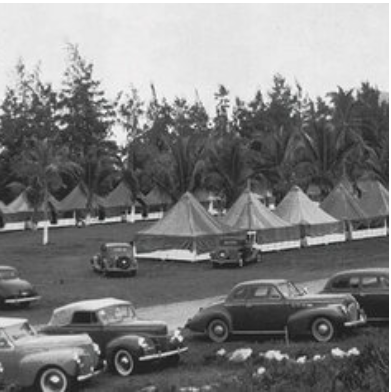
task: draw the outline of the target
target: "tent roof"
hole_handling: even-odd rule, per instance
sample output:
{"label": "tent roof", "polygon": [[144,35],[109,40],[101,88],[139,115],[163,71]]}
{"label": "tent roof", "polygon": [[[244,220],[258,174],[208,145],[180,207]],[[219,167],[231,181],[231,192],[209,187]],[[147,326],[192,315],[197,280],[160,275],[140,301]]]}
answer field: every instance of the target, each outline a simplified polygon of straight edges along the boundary
{"label": "tent roof", "polygon": [[122,207],[129,206],[133,204],[133,194],[129,187],[128,187],[124,181],[121,181],[106,197],[102,198],[102,204],[106,207]]}
{"label": "tent roof", "polygon": [[360,206],[358,202],[345,186],[342,182],[337,185],[323,201],[320,205],[321,208],[329,214],[337,219],[342,220],[356,220],[365,219],[367,216],[363,209]]}
{"label": "tent roof", "polygon": [[190,192],[186,192],[181,198],[168,212],[162,219],[149,228],[139,234],[148,235],[171,236],[176,237],[190,237],[194,238],[199,236],[218,235],[231,230],[211,216]]}
{"label": "tent roof", "polygon": [[285,221],[271,211],[259,200],[259,196],[247,189],[246,189],[230,208],[223,220],[224,223],[235,228],[243,230],[259,230],[263,229],[284,227],[291,226],[291,224]]}
{"label": "tent roof", "polygon": [[307,195],[297,186],[293,186],[288,193],[276,208],[275,212],[278,216],[294,225],[303,224],[313,225],[327,223],[334,223],[338,221],[321,209],[315,202],[311,201]]}
{"label": "tent roof", "polygon": [[389,215],[389,193],[387,189],[378,181],[374,180],[363,180],[358,182],[358,187],[361,191],[361,196],[359,199],[359,204],[362,209],[366,212],[369,217],[376,217],[385,216]]}
{"label": "tent roof", "polygon": [[7,205],[8,212],[10,213],[31,212],[33,211],[33,209],[30,205],[27,199],[26,192],[22,191],[12,202]]}
{"label": "tent roof", "polygon": [[154,186],[151,190],[144,198],[144,202],[148,205],[150,206],[157,205],[172,204],[173,201],[171,197],[166,193],[161,190],[156,186]]}
{"label": "tent roof", "polygon": [[[84,191],[81,182],[64,198],[58,202],[57,209],[61,211],[69,211],[79,209],[86,209],[87,205],[87,197]],[[103,199],[96,195],[94,195],[92,203],[94,208],[104,204]]]}

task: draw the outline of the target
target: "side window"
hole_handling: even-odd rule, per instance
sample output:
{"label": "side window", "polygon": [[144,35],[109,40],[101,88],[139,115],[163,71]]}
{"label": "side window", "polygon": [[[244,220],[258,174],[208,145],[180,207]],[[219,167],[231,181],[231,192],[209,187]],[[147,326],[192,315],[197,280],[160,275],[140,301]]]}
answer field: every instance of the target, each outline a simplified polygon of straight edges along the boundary
{"label": "side window", "polygon": [[350,281],[349,277],[337,277],[332,283],[332,288],[337,289],[346,289],[346,290],[350,288]]}
{"label": "side window", "polygon": [[79,312],[75,312],[72,319],[72,324],[93,324],[97,323],[97,318],[95,314],[96,313],[86,312],[81,311]]}
{"label": "side window", "polygon": [[261,300],[268,299],[269,287],[268,285],[260,285],[256,287],[255,286],[252,292],[252,299]]}
{"label": "side window", "polygon": [[384,288],[383,283],[381,279],[384,277],[370,276],[364,276],[362,279],[362,288],[365,289],[380,288]]}
{"label": "side window", "polygon": [[232,298],[234,300],[242,300],[246,298],[247,293],[247,289],[246,287],[243,287],[239,288],[233,293]]}
{"label": "side window", "polygon": [[355,276],[354,276],[349,279],[349,284],[351,289],[355,289],[359,288],[360,281],[359,277]]}
{"label": "side window", "polygon": [[272,299],[281,299],[281,295],[279,291],[273,286],[271,286],[269,290],[269,297]]}

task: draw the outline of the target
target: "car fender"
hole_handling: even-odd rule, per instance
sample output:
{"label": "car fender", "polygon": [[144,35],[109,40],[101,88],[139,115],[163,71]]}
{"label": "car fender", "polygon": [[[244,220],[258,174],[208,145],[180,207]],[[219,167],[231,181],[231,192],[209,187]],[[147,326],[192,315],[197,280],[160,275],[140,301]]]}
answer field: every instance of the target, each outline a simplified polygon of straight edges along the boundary
{"label": "car fender", "polygon": [[143,352],[140,346],[138,340],[143,336],[133,335],[124,335],[126,336],[121,336],[112,340],[107,344],[105,352],[106,359],[110,360],[115,351],[119,348],[125,348],[137,356],[141,356]]}
{"label": "car fender", "polygon": [[206,310],[202,313],[198,315],[198,327],[197,329],[201,332],[202,332],[206,331],[210,322],[215,319],[221,319],[227,322],[230,331],[232,331],[232,321],[231,317],[229,313],[225,308],[221,307],[218,308],[215,308],[210,310]]}
{"label": "car fender", "polygon": [[61,368],[69,377],[76,377],[78,373],[78,366],[76,360],[77,355],[83,353],[83,349],[73,348],[60,348],[62,349],[43,351],[36,353],[30,353],[22,358],[19,364],[20,367],[18,379],[18,384],[24,387],[33,385],[37,377],[42,370],[50,366],[55,366]]}
{"label": "car fender", "polygon": [[311,327],[312,322],[318,317],[325,317],[331,320],[337,328],[341,327],[346,319],[345,317],[339,308],[339,305],[331,305],[323,307],[315,307],[307,308],[300,310],[289,317],[287,324],[288,330],[290,335],[293,336],[305,335],[310,333]]}

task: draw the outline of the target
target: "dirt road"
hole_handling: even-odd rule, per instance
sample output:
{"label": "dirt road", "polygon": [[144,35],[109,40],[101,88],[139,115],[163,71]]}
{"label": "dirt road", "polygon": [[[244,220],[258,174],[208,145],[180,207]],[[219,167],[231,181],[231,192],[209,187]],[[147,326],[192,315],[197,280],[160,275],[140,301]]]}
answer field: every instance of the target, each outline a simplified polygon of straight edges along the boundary
{"label": "dirt road", "polygon": [[[184,326],[188,318],[194,315],[198,311],[200,307],[203,307],[218,300],[221,296],[217,297],[212,297],[199,300],[188,301],[155,306],[140,308],[137,311],[139,317],[147,319],[161,320],[166,322],[170,329],[180,328]],[[320,280],[305,282],[299,284],[300,287],[306,287],[309,293],[314,293],[320,291],[323,287],[325,283],[324,279]]]}

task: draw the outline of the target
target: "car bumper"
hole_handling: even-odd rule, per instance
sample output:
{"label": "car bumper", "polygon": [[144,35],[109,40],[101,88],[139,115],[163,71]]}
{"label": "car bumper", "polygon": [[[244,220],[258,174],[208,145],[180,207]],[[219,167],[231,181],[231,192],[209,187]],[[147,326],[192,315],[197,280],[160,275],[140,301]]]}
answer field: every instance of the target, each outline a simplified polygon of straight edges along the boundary
{"label": "car bumper", "polygon": [[9,298],[4,300],[4,303],[7,304],[19,304],[23,303],[34,302],[40,300],[41,297],[39,296],[35,296],[31,297],[27,297]]}
{"label": "car bumper", "polygon": [[98,366],[97,368],[93,370],[89,373],[80,375],[76,378],[78,382],[82,382],[92,378],[93,377],[94,377],[105,371],[107,367],[107,363],[104,359]]}
{"label": "car bumper", "polygon": [[144,356],[139,358],[139,361],[149,361],[162,359],[173,356],[181,354],[187,351],[189,349],[186,347],[181,347],[183,348],[178,348],[178,349],[165,352],[161,352],[154,354]]}
{"label": "car bumper", "polygon": [[367,320],[367,318],[365,314],[361,313],[359,318],[358,320],[350,321],[344,323],[344,327],[349,328],[362,326],[362,325],[366,324]]}

